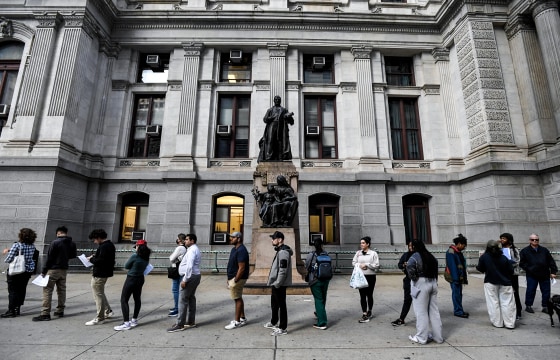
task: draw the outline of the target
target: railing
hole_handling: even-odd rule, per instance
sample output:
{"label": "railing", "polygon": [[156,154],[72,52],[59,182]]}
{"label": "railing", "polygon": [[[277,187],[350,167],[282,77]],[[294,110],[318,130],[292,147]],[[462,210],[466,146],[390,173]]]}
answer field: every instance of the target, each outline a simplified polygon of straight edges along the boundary
{"label": "railing", "polygon": [[[202,255],[201,270],[216,273],[225,272],[229,258],[230,250],[217,251],[215,250],[201,250]],[[394,250],[376,250],[380,259],[380,267],[377,273],[400,273],[397,264],[403,252]],[[355,251],[347,251],[333,250],[328,252],[333,260],[333,267],[336,273],[351,273],[353,268],[352,261]],[[153,250],[150,258],[150,262],[154,267],[154,272],[165,272],[169,264],[169,255],[173,249],[162,249],[160,250]],[[116,269],[122,269],[124,265],[132,253],[130,249],[122,249],[116,250]],[[467,263],[467,267],[472,270],[477,265],[479,256],[479,250],[463,250]],[[430,251],[438,260],[440,269],[445,269],[445,254],[447,249]],[[88,271],[78,259],[73,259],[70,263],[71,270],[82,271]],[[90,254],[96,251],[94,249],[78,249],[78,254]],[[560,267],[560,251],[553,251],[551,253]],[[302,262],[308,254],[302,252]]]}

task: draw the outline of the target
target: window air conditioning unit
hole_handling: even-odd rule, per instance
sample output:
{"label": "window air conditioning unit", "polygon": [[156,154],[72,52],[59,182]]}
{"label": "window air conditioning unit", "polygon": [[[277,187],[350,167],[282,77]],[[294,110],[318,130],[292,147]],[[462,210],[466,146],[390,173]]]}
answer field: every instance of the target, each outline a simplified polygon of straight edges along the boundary
{"label": "window air conditioning unit", "polygon": [[313,68],[316,69],[322,69],[325,65],[325,57],[313,57]]}
{"label": "window air conditioning unit", "polygon": [[224,233],[214,233],[214,238],[213,242],[216,243],[220,243],[227,244],[228,234]]}
{"label": "window air conditioning unit", "polygon": [[321,239],[319,240],[323,241],[323,234],[321,233],[317,233],[313,234],[310,234],[310,245],[313,246],[316,239]]}
{"label": "window air conditioning unit", "polygon": [[306,126],[306,135],[320,135],[320,126]]}
{"label": "window air conditioning unit", "polygon": [[159,68],[161,65],[161,63],[159,55],[147,55],[146,60],[146,64],[151,67],[155,68]]}
{"label": "window air conditioning unit", "polygon": [[218,125],[217,128],[217,134],[221,136],[229,136],[231,133],[231,126],[229,125]]}
{"label": "window air conditioning unit", "polygon": [[133,231],[132,234],[132,241],[143,240],[145,240],[145,232],[135,231]]}
{"label": "window air conditioning unit", "polygon": [[7,117],[9,113],[10,105],[6,104],[0,104],[0,117]]}
{"label": "window air conditioning unit", "polygon": [[241,50],[231,50],[230,53],[230,60],[233,62],[241,62],[243,54]]}
{"label": "window air conditioning unit", "polygon": [[146,134],[148,135],[155,136],[160,134],[161,132],[161,125],[151,125],[146,127]]}

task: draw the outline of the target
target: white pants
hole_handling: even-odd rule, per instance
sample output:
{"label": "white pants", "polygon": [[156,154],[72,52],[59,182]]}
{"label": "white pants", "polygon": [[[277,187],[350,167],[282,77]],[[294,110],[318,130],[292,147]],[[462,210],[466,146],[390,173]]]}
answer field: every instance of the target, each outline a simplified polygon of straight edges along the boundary
{"label": "white pants", "polygon": [[438,291],[436,279],[427,279],[421,276],[416,282],[412,282],[412,284],[420,289],[420,293],[418,294],[417,298],[413,298],[413,305],[416,318],[416,328],[417,330],[416,337],[420,342],[425,343],[428,341],[431,327],[431,338],[438,343],[443,343],[442,330],[442,324],[437,303],[437,295]]}
{"label": "white pants", "polygon": [[515,326],[516,307],[514,299],[514,292],[512,286],[495,285],[490,283],[484,283],[484,288],[487,307],[490,320],[495,327],[501,327],[514,328]]}

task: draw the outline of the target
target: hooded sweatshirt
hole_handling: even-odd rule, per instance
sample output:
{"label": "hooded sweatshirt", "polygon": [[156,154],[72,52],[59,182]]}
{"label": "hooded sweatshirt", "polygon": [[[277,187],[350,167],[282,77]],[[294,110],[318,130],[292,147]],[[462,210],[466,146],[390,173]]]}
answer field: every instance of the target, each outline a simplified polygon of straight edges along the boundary
{"label": "hooded sweatshirt", "polygon": [[68,269],[68,265],[69,259],[77,258],[77,251],[76,246],[71,237],[66,236],[58,237],[49,246],[47,258],[41,274],[46,274],[48,270],[53,269]]}
{"label": "hooded sweatshirt", "polygon": [[275,247],[276,253],[275,257],[274,257],[268,279],[267,286],[273,286],[277,288],[284,286],[288,286],[292,285],[292,278],[291,257],[293,254],[293,250],[289,246],[285,245],[280,245],[282,246]]}

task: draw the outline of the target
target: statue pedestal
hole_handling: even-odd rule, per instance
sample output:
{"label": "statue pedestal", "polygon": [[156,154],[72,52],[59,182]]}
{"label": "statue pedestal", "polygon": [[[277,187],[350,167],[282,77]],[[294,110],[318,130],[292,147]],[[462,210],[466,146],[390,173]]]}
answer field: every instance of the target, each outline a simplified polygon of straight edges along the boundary
{"label": "statue pedestal", "polygon": [[[244,290],[244,294],[270,294],[270,289],[267,285],[268,278],[271,266],[276,253],[272,244],[272,240],[270,236],[276,231],[282,232],[285,236],[284,243],[290,247],[294,253],[291,260],[292,274],[292,284],[287,290],[287,294],[310,294],[310,290],[307,284],[303,279],[303,275],[305,271],[300,252],[299,223],[297,213],[294,219],[291,227],[262,227],[262,222],[258,215],[260,207],[256,201],[254,211],[250,260],[250,275]],[[254,177],[254,186],[258,188],[260,192],[266,192],[266,186],[270,183],[275,183],[277,175],[284,175],[297,194],[297,179],[298,175],[294,165],[290,162],[266,162],[258,165]]]}

